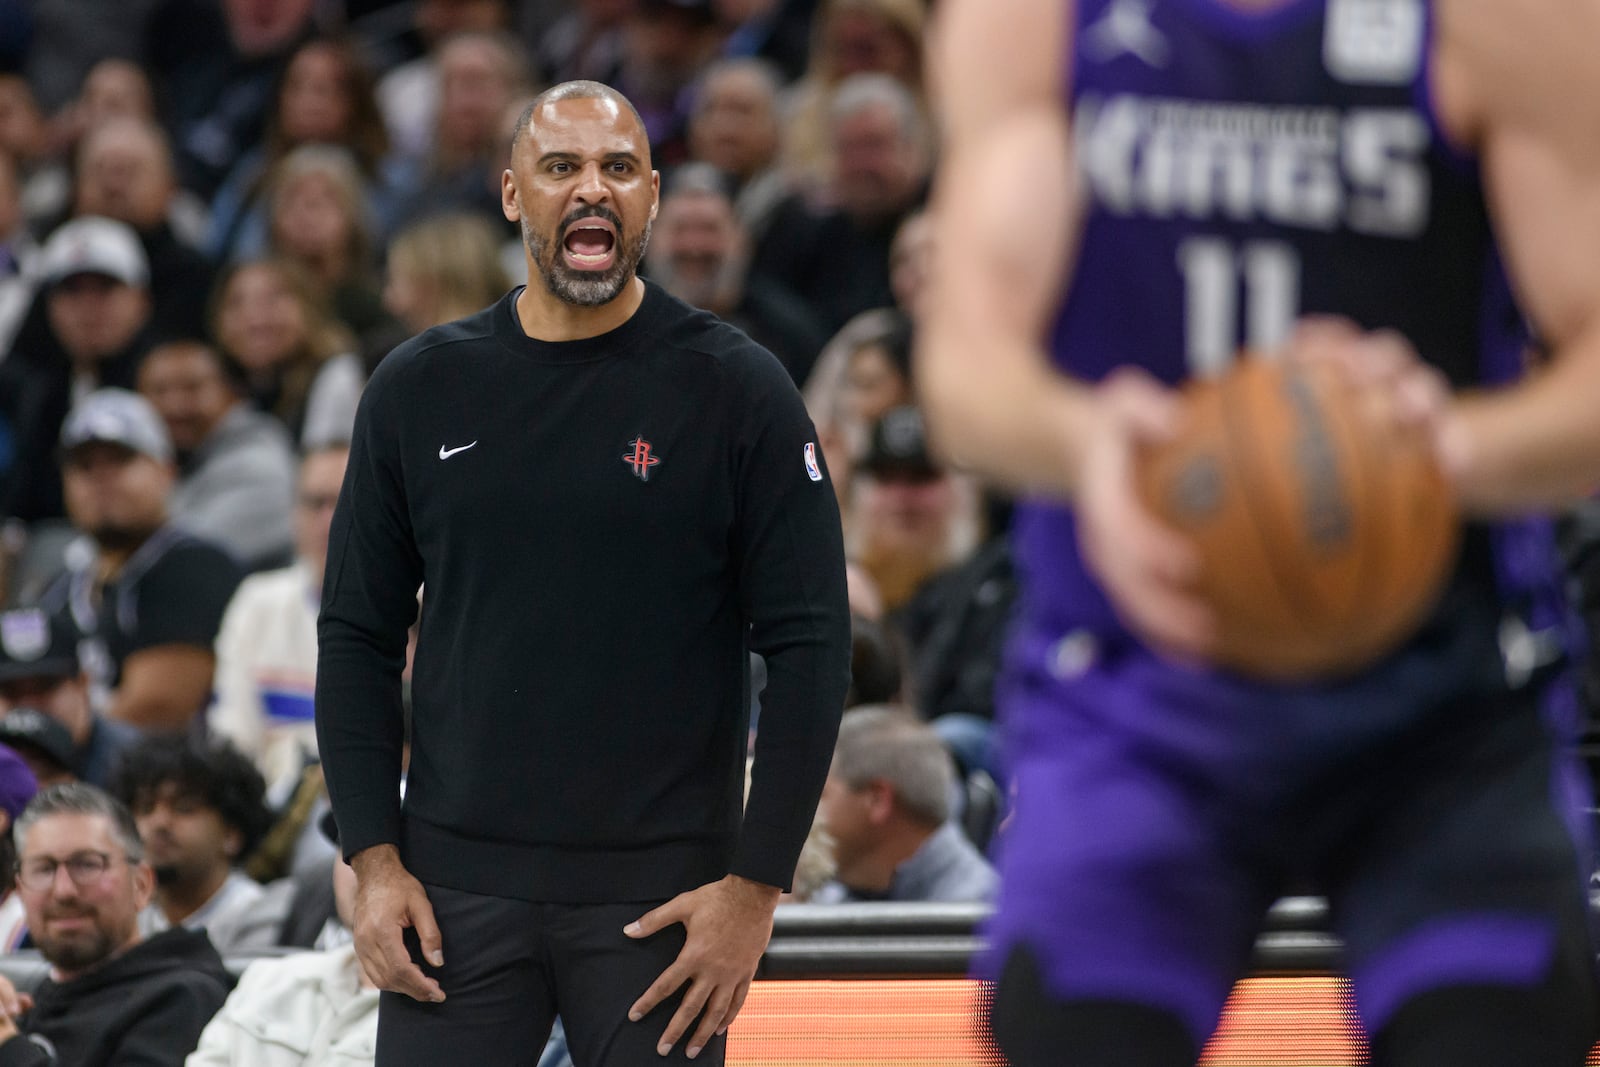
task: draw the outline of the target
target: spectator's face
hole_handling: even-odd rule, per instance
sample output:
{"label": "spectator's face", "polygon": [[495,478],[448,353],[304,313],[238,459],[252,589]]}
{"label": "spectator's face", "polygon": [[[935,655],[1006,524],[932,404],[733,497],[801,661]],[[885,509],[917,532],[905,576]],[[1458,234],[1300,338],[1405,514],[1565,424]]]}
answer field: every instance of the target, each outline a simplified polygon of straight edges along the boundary
{"label": "spectator's face", "polygon": [[174,448],[181,453],[192,452],[203,443],[235,403],[235,396],[226,381],[217,356],[205,346],[190,342],[174,342],[154,348],[141,363],[138,376],[138,390],[150,401],[167,426]]}
{"label": "spectator's face", "polygon": [[579,306],[601,306],[616,298],[631,279],[646,249],[657,206],[659,177],[651,168],[647,136],[630,111],[603,97],[549,102],[535,114],[515,153],[503,187],[503,204],[507,218],[518,222],[535,271],[542,275],[548,290],[563,300]]}
{"label": "spectator's face", "polygon": [[869,851],[877,837],[875,811],[881,791],[869,787],[855,788],[831,772],[825,782],[819,802],[818,813],[824,828],[834,842],[834,857],[840,876],[846,878],[859,857]]}
{"label": "spectator's face", "polygon": [[336,143],[346,135],[352,117],[352,108],[348,93],[346,72],[341,58],[335,50],[324,45],[311,45],[297,52],[286,72],[279,104],[281,129],[289,143]]}
{"label": "spectator's face", "polygon": [[779,137],[774,100],[769,86],[759,74],[735,68],[722,73],[707,83],[690,126],[691,149],[695,157],[741,179],[747,178],[771,164],[777,152]]}
{"label": "spectator's face", "polygon": [[917,46],[887,20],[866,11],[842,10],[829,16],[822,35],[822,45],[831,61],[830,66],[839,81],[854,73],[887,73],[909,85],[914,84],[917,72]]}
{"label": "spectator's face", "polygon": [[79,160],[76,212],[81,215],[102,215],[123,221],[140,230],[150,230],[166,220],[175,186],[170,160],[162,143],[135,120],[118,120],[90,132],[85,138]]}
{"label": "spectator's face", "polygon": [[236,48],[245,57],[263,56],[281,50],[297,37],[309,24],[314,0],[222,0],[230,35]]}
{"label": "spectator's face", "polygon": [[45,149],[45,125],[33,95],[25,80],[17,75],[0,75],[0,150],[24,161],[32,160]]}
{"label": "spectator's face", "polygon": [[437,136],[441,148],[455,155],[493,157],[503,142],[502,117],[512,102],[516,89],[505,54],[490,40],[469,37],[456,40],[445,47],[440,60],[440,101]]}
{"label": "spectator's face", "polygon": [[[153,881],[149,867],[130,861],[107,818],[101,815],[64,814],[47,815],[29,828],[19,846],[19,891],[31,935],[45,959],[70,976],[102,964],[133,941],[137,935],[137,914],[149,903]],[[72,859],[105,858],[105,872],[78,885],[70,873]],[[52,866],[55,872],[44,888],[32,888],[29,872],[41,878]]]}
{"label": "spectator's face", "polygon": [[896,304],[903,310],[915,316],[927,291],[934,252],[932,220],[926,213],[917,213],[906,220],[896,234],[890,253],[890,278]]}
{"label": "spectator's face", "polygon": [[173,782],[164,782],[148,793],[135,796],[131,806],[148,861],[155,874],[158,886],[199,886],[225,875],[237,857],[242,841],[240,833],[225,822],[220,813],[199,797],[183,791]]}
{"label": "spectator's face", "polygon": [[87,741],[92,723],[87,676],[79,674],[67,676],[44,676],[0,682],[0,717],[19,707],[31,707],[48,714],[67,728],[75,744],[81,745]]}
{"label": "spectator's face", "polygon": [[170,465],[117,444],[91,441],[72,450],[62,462],[63,488],[67,514],[77,528],[90,534],[104,548],[130,548],[141,544],[165,522],[167,498],[175,477]]}
{"label": "spectator's face", "polygon": [[141,68],[125,59],[107,59],[95,64],[86,79],[78,103],[85,129],[92,129],[109,119],[126,118],[150,120],[154,117],[152,90],[148,79]]}
{"label": "spectator's face", "polygon": [[914,201],[923,176],[919,152],[902,130],[893,109],[887,105],[879,104],[865,107],[835,122],[834,147],[836,164],[835,193],[844,210],[856,219],[869,220],[886,218],[906,209]]}
{"label": "spectator's face", "polygon": [[437,304],[437,296],[430,280],[417,272],[400,256],[391,254],[387,263],[382,297],[385,308],[405,325],[410,332],[419,332],[438,323],[434,311]]}
{"label": "spectator's face", "polygon": [[897,473],[875,474],[863,471],[858,474],[859,488],[858,505],[867,540],[881,552],[903,553],[912,559],[933,559],[944,551],[949,540],[957,499],[954,485],[949,475],[913,476]]}
{"label": "spectator's face", "polygon": [[731,205],[724,197],[710,193],[688,192],[669,197],[661,206],[649,262],[659,282],[677,297],[694,306],[707,308],[737,283],[740,232]]}
{"label": "spectator's face", "polygon": [[232,276],[223,295],[218,322],[219,341],[247,371],[256,372],[269,370],[287,361],[304,342],[308,326],[304,312],[289,285],[275,270],[265,266],[244,267]]}
{"label": "spectator's face", "polygon": [[844,401],[847,415],[868,427],[889,410],[910,401],[909,385],[883,346],[879,344],[866,344],[852,354],[846,369]]}
{"label": "spectator's face", "polygon": [[146,291],[99,274],[78,274],[66,278],[51,287],[47,299],[47,315],[56,337],[74,364],[92,364],[120,352],[131,342],[148,318],[149,303]]}
{"label": "spectator's face", "polygon": [[311,172],[300,176],[280,192],[275,207],[274,227],[283,249],[288,255],[309,260],[345,252],[351,245],[354,222],[349,216],[335,180],[323,173]]}
{"label": "spectator's face", "polygon": [[415,7],[414,24],[419,34],[426,43],[435,44],[454,34],[469,31],[486,31],[500,28],[505,22],[506,8],[504,0],[419,0]]}
{"label": "spectator's face", "polygon": [[691,15],[667,9],[657,8],[638,12],[628,21],[624,37],[625,63],[630,94],[634,99],[669,103],[672,96],[687,86],[705,60],[709,38],[704,26]]}
{"label": "spectator's face", "polygon": [[298,556],[320,583],[326,561],[330,524],[347,465],[348,453],[342,449],[313,452],[302,461],[296,500],[295,517],[296,548]]}

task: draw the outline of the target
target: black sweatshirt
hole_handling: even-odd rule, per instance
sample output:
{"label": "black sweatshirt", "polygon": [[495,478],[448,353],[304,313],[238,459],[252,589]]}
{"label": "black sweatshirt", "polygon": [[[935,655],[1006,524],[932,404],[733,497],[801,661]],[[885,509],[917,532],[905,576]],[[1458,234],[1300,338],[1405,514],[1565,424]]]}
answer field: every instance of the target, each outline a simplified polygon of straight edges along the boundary
{"label": "black sweatshirt", "polygon": [[[320,621],[316,717],[320,750],[346,856],[380,843],[398,843],[408,869],[426,883],[534,901],[613,902],[665,898],[731,873],[787,888],[829,765],[848,680],[849,626],[839,513],[811,423],[781,364],[738,331],[650,286],[632,319],[601,337],[552,344],[527,338],[515,314],[515,290],[488,310],[410,339],[379,365],[360,402],[349,466],[333,522]],[[398,792],[402,730],[399,675],[418,585],[426,585],[413,678],[413,746],[403,815]],[[740,811],[748,716],[747,649],[766,657],[768,672],[749,807]]]}
{"label": "black sweatshirt", "polygon": [[175,928],[146,939],[91,972],[62,983],[47,979],[34,994],[34,1007],[18,1020],[22,1034],[41,1038],[56,1052],[53,1057],[28,1036],[19,1036],[0,1045],[0,1067],[120,1067],[179,1064],[195,1049],[205,1025],[223,1004],[235,983],[204,932]]}

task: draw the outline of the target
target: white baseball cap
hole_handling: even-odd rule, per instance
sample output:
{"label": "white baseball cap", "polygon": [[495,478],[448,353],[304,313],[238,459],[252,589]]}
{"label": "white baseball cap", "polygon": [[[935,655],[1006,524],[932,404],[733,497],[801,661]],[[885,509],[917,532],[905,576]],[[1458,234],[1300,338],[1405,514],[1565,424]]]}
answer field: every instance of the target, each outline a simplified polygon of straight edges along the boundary
{"label": "white baseball cap", "polygon": [[123,222],[99,216],[85,216],[70,221],[57,229],[46,242],[40,256],[40,275],[44,286],[49,287],[70,276],[81,274],[95,274],[109,277],[129,286],[142,288],[147,286],[149,275],[147,258],[135,230]]}

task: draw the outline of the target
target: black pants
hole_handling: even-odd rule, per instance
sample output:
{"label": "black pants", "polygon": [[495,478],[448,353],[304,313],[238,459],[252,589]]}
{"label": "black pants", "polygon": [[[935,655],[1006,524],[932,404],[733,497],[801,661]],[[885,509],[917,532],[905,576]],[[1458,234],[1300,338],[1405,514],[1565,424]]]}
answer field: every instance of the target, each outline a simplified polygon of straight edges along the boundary
{"label": "black pants", "polygon": [[[376,1067],[534,1066],[546,1042],[557,1013],[563,1019],[574,1067],[638,1067],[663,1063],[724,1064],[726,1037],[712,1038],[692,1062],[684,1056],[694,1030],[692,1026],[668,1057],[660,1057],[655,1050],[682,997],[674,995],[637,1023],[627,1020],[628,1009],[675,959],[685,940],[683,927],[676,924],[641,942],[623,935],[623,927],[662,902],[597,905],[538,904],[432,886],[426,887],[442,936],[445,966],[423,970],[438,980],[447,998],[440,1004],[418,1002],[402,994],[384,992],[380,999]],[[415,937],[409,930],[406,937],[414,960],[422,963]]]}

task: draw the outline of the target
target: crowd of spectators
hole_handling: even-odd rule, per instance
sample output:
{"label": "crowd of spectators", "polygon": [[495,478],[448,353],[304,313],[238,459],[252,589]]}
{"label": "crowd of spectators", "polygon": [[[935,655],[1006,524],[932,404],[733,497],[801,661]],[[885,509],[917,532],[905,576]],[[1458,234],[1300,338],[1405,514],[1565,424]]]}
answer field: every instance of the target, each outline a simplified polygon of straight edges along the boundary
{"label": "crowd of spectators", "polygon": [[[933,249],[923,208],[938,147],[921,64],[931,0],[132,0],[112,5],[36,0],[0,20],[0,832],[22,874],[0,900],[0,951],[37,947],[56,971],[33,995],[20,1038],[0,1031],[0,1063],[38,1063],[17,1039],[74,1063],[115,1062],[118,1049],[154,1048],[149,1062],[260,1063],[264,1041],[287,1063],[370,1062],[375,999],[349,952],[350,869],[338,858],[317,762],[312,700],[322,566],[356,404],[376,364],[404,337],[481,309],[524,280],[518,230],[501,215],[500,186],[514,118],[539,88],[571,77],[603,80],[625,91],[644,117],[664,182],[644,275],[676,296],[736,324],[777,356],[804,393],[844,514],[854,638],[850,705],[817,822],[791,900],[985,900],[995,885],[983,852],[1003,814],[1005,783],[992,750],[993,689],[1015,590],[1004,505],[930,449],[917,406],[911,345]],[[235,990],[217,954],[272,947],[318,950],[317,956],[252,964]],[[0,1009],[29,1007],[0,979]]]}
{"label": "crowd of spectators", "polygon": [[[525,279],[519,232],[501,215],[500,186],[514,118],[541,87],[576,77],[617,85],[641,110],[664,183],[644,275],[676,296],[738,325],[777,356],[806,397],[845,515],[855,636],[852,712],[790,900],[988,899],[995,878],[982,853],[1001,813],[989,732],[1000,633],[1013,596],[1003,507],[929,451],[914,402],[911,326],[932,251],[922,213],[936,151],[921,62],[927,0],[132,0],[109,11],[60,0],[38,0],[0,22],[0,807],[22,875],[0,901],[0,951],[40,950],[53,972],[28,997],[0,982],[0,1007],[23,1012],[20,1036],[0,1032],[0,1062],[110,1062],[136,1048],[171,1063],[263,1062],[369,1061],[376,996],[349,952],[350,869],[337,857],[314,734],[315,624],[327,539],[357,402],[371,371],[406,336],[479,310]],[[219,956],[293,948],[316,954],[251,964],[235,990]],[[559,1031],[543,1062],[563,1062]]]}

